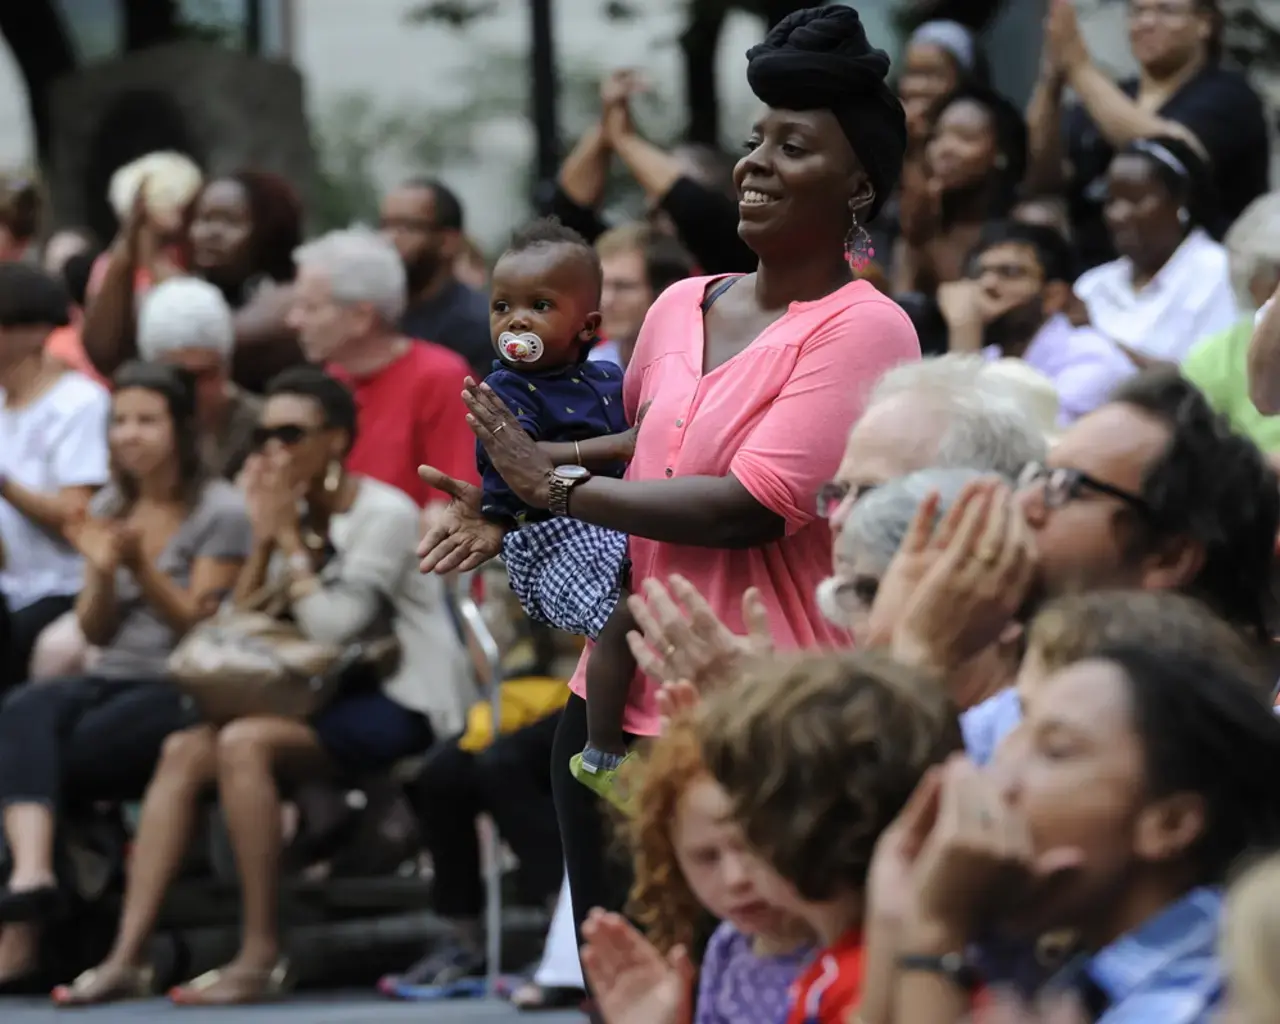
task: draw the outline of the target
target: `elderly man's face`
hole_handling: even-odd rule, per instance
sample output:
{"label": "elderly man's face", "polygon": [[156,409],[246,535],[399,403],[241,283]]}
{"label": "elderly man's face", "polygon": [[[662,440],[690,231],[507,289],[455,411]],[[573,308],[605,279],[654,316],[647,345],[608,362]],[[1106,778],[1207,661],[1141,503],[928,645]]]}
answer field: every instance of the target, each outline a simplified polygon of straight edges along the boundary
{"label": "elderly man's face", "polygon": [[943,417],[912,403],[909,396],[904,394],[890,397],[870,408],[850,432],[844,455],[833,480],[832,495],[838,498],[828,516],[833,534],[839,534],[857,497],[868,490],[887,481],[933,465],[945,425]]}
{"label": "elderly man's face", "polygon": [[344,306],[336,301],[327,275],[315,269],[303,266],[297,274],[294,300],[288,315],[288,323],[298,334],[300,344],[308,361],[319,364],[332,361],[340,361],[342,355],[363,333],[360,310]]}

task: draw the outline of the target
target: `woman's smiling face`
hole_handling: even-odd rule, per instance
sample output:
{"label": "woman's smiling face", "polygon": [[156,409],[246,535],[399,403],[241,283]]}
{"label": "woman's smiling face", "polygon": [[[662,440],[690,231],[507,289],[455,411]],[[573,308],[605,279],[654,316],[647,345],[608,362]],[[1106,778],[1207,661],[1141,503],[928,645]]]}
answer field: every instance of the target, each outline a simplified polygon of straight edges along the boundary
{"label": "woman's smiling face", "polygon": [[846,233],[850,225],[850,200],[864,188],[866,178],[834,114],[826,110],[790,111],[767,108],[755,123],[745,146],[747,151],[734,168],[734,181],[739,197],[739,235],[755,250],[777,248],[782,250],[811,248],[818,240]]}

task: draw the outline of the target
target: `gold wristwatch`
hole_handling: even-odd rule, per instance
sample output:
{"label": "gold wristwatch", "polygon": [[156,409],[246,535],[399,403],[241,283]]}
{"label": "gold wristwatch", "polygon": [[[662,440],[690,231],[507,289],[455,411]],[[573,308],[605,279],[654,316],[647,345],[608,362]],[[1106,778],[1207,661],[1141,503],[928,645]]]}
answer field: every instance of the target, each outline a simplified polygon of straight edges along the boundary
{"label": "gold wristwatch", "polygon": [[591,474],[586,468],[576,465],[557,466],[553,471],[550,482],[548,507],[553,515],[562,517],[569,516],[568,506],[569,498],[573,489],[591,478]]}

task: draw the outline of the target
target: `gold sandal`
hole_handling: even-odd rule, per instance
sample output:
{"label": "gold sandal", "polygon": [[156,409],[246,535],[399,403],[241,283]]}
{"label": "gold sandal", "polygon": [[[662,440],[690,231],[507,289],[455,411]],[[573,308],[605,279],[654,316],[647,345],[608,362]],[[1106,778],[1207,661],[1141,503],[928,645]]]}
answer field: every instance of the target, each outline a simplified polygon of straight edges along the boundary
{"label": "gold sandal", "polygon": [[[282,957],[268,972],[229,970],[225,967],[209,971],[186,983],[176,987],[169,992],[169,1000],[178,1005],[239,1005],[273,1001],[286,995],[293,984],[288,960]],[[261,987],[249,993],[240,993],[231,998],[210,998],[208,994],[226,979],[236,975],[242,975],[247,983],[256,984],[261,980]]]}
{"label": "gold sandal", "polygon": [[100,967],[81,972],[70,985],[56,986],[50,995],[55,1004],[63,1007],[96,1005],[120,1001],[146,999],[155,994],[156,975],[153,966],[146,966],[127,968],[116,984],[90,997],[89,992],[97,983],[102,974]]}

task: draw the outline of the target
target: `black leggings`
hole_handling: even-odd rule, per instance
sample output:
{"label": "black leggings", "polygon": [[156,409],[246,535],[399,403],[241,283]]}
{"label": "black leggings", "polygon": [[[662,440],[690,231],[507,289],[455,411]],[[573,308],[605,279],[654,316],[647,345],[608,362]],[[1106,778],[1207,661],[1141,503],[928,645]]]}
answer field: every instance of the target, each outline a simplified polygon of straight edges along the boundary
{"label": "black leggings", "polygon": [[[598,796],[572,777],[569,766],[570,759],[585,747],[587,738],[586,701],[572,694],[564,709],[552,748],[551,783],[567,872],[575,924],[581,945],[581,926],[593,907],[620,912],[626,903],[632,879],[629,856],[607,819],[605,805]],[[624,738],[629,747],[637,738],[627,733]]]}
{"label": "black leggings", "polygon": [[171,734],[192,724],[192,715],[176,688],[161,680],[135,681],[86,677],[74,677],[28,684],[8,695],[0,706],[0,805],[33,802],[56,808],[65,804],[136,799],[144,792],[157,764],[164,740]]}
{"label": "black leggings", "polygon": [[436,913],[451,919],[480,918],[486,901],[475,816],[487,810],[518,859],[518,894],[530,906],[541,906],[556,896],[565,873],[547,769],[560,715],[558,711],[510,733],[501,735],[486,749],[478,753],[462,750],[456,738],[438,746],[430,754],[417,780],[409,788],[410,799],[424,829],[424,841],[432,856],[435,872],[434,897]]}
{"label": "black leggings", "polygon": [[39,635],[52,623],[74,607],[74,596],[50,596],[38,600],[16,611],[9,611],[6,603],[0,600],[0,641],[3,645],[3,657],[0,662],[0,695],[25,682],[29,677],[30,661]]}

